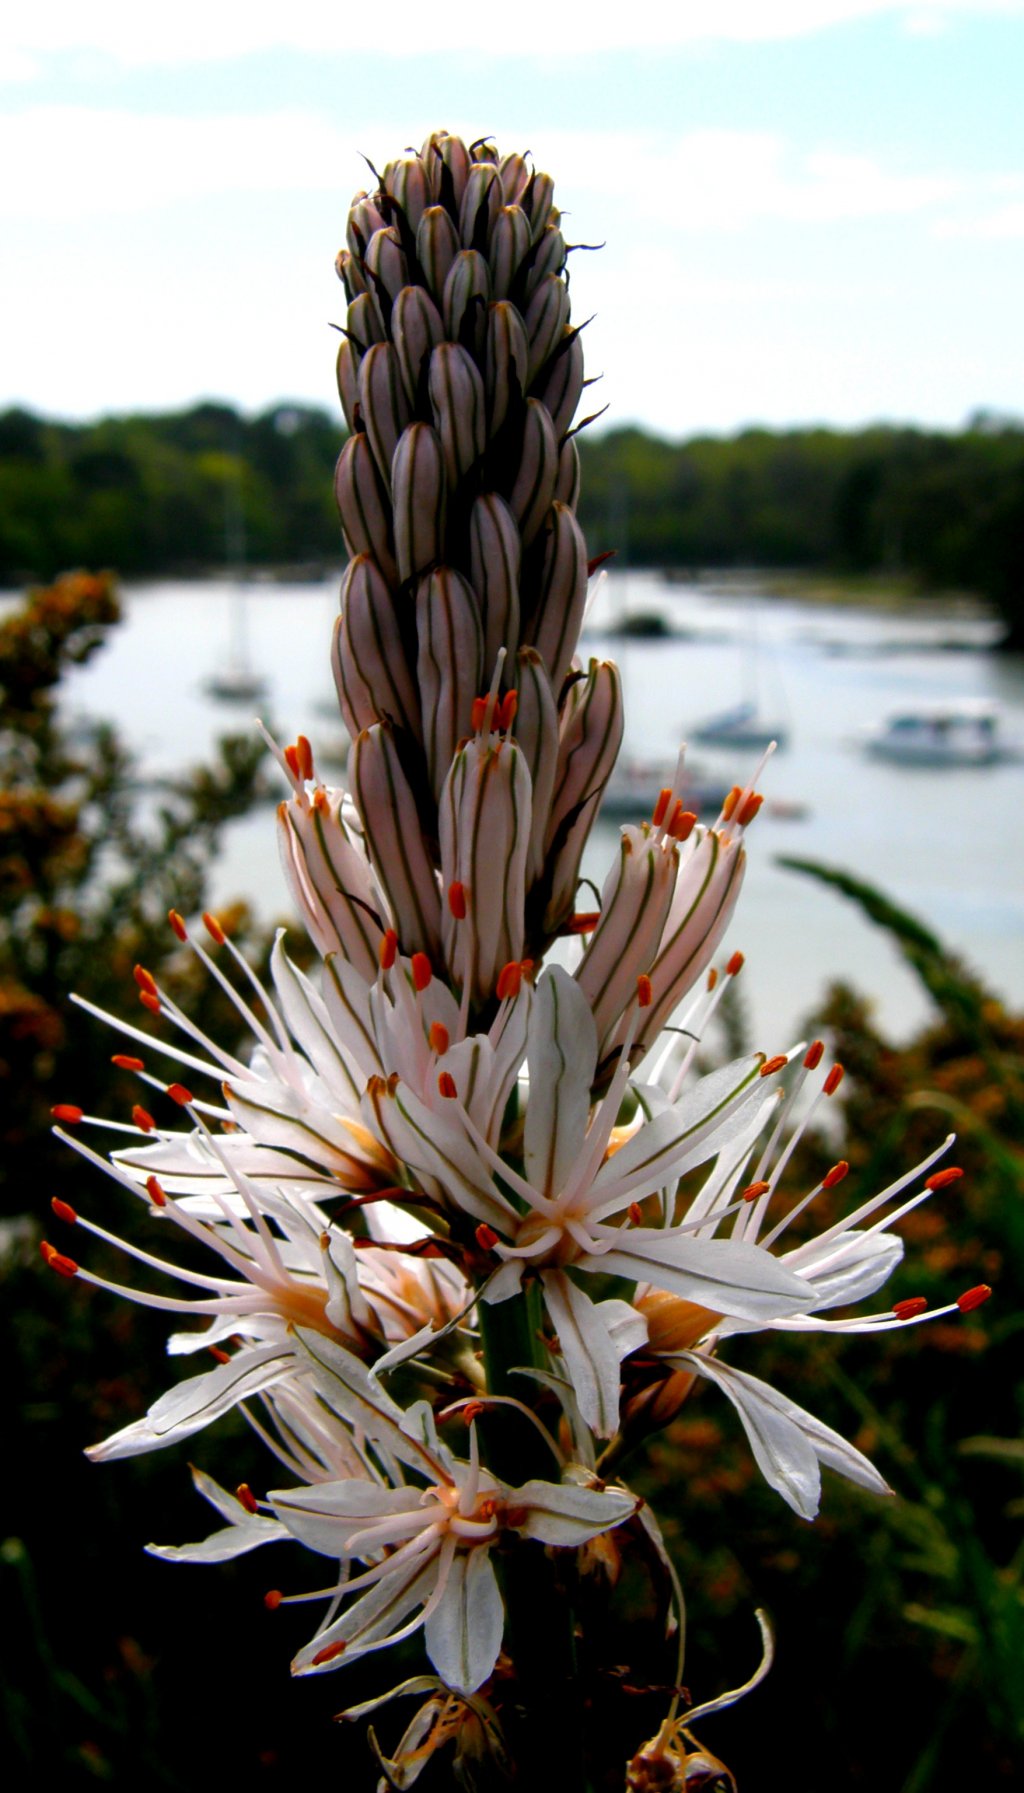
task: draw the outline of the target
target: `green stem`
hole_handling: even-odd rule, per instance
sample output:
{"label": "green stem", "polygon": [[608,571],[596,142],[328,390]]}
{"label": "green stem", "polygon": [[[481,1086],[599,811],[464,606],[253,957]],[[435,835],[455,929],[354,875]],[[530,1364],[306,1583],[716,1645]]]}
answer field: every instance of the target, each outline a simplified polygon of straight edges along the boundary
{"label": "green stem", "polygon": [[[499,1563],[507,1616],[505,1647],[512,1660],[516,1679],[516,1725],[507,1738],[516,1762],[518,1784],[532,1788],[558,1788],[560,1793],[588,1793],[583,1754],[583,1708],[576,1666],[574,1619],[570,1594],[560,1575],[558,1560],[536,1542],[516,1540]],[[521,1294],[495,1306],[481,1304],[480,1319],[488,1391],[532,1404],[534,1390],[528,1378],[511,1374],[516,1367],[537,1367],[542,1351],[539,1339],[541,1316],[539,1290],[532,1284]],[[482,1416],[481,1427],[488,1467],[513,1488],[534,1477],[551,1480],[550,1453],[531,1423],[511,1409],[502,1406]]]}

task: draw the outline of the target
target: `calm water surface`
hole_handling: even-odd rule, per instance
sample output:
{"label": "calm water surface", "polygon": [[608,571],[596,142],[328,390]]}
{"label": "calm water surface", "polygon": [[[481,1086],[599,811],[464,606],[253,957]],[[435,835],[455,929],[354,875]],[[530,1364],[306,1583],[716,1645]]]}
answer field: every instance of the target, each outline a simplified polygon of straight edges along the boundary
{"label": "calm water surface", "polygon": [[[981,769],[911,771],[870,759],[856,744],[860,727],[900,707],[936,699],[982,697],[1001,704],[1007,732],[1024,740],[1024,661],[943,646],[951,635],[984,641],[988,626],[836,608],[665,583],[651,575],[607,578],[592,611],[587,649],[619,660],[626,690],[626,752],[643,761],[670,756],[698,720],[753,694],[789,731],[788,748],[776,756],[762,782],[769,798],[806,807],[800,818],[760,816],[750,831],[748,877],[728,943],[748,955],[743,980],[755,1043],[773,1051],[793,1037],[829,979],[842,976],[867,993],[890,1034],[905,1038],[927,1014],[925,998],[887,940],[841,898],[775,865],[777,855],[796,854],[829,862],[877,885],[932,926],[1011,1002],[1024,1003],[1024,760]],[[127,588],[125,622],[91,664],[71,675],[67,701],[78,714],[113,717],[148,775],[204,759],[217,735],[246,728],[250,710],[212,701],[202,687],[226,652],[237,623],[231,586],[212,582]],[[321,752],[341,741],[341,725],[323,712],[332,699],[327,655],[337,589],[334,581],[320,586],[255,585],[245,603],[250,659],[269,684],[259,708],[283,741],[304,730]],[[215,903],[243,895],[267,920],[288,913],[288,899],[277,859],[272,813],[264,807],[231,828],[212,878]],[[600,631],[625,609],[663,612],[686,636],[667,640],[610,640]],[[584,869],[600,883],[615,851],[616,830],[598,825]],[[753,767],[746,756],[699,751],[701,765],[741,782]]]}

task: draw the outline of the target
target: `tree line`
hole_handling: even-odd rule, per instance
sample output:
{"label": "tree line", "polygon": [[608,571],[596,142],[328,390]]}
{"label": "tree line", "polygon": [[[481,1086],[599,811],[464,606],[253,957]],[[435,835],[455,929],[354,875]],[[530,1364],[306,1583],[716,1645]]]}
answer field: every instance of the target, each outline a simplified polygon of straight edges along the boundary
{"label": "tree line", "polygon": [[[888,573],[923,593],[949,588],[976,592],[992,601],[1006,619],[1008,643],[1024,647],[1024,423],[981,413],[957,433],[883,424],[860,430],[751,428],[729,438],[700,437],[674,444],[635,427],[579,436],[583,476],[580,516],[594,554],[613,548],[631,565],[688,571],[739,566],[859,574]],[[69,566],[110,566],[124,576],[187,575],[230,566],[328,567],[342,556],[330,474],[344,437],[342,427],[316,408],[281,403],[250,419],[225,404],[204,403],[176,413],[109,418],[86,424],[57,423],[17,408],[0,415],[0,582],[8,586],[50,578]]]}

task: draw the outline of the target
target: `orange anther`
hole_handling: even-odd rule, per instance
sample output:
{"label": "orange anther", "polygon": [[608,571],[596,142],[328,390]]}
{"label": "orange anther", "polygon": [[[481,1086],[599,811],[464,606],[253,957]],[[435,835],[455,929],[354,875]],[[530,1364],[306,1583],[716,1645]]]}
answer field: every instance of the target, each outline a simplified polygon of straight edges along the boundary
{"label": "orange anther", "polygon": [[445,1071],[438,1075],[438,1091],[441,1096],[448,1099],[457,1099],[458,1092],[454,1079],[449,1072]]}
{"label": "orange anther", "polygon": [[193,1103],[194,1098],[191,1092],[182,1084],[176,1082],[167,1086],[166,1095],[179,1106],[186,1107]]}
{"label": "orange anther", "polygon": [[226,937],[223,927],[215,915],[208,911],[203,913],[202,920],[209,935],[217,945],[224,945]]}
{"label": "orange anther", "polygon": [[114,1054],[111,1059],[111,1063],[123,1070],[135,1072],[141,1072],[144,1068],[144,1061],[136,1056],[121,1054]]}
{"label": "orange anther", "polygon": [[301,777],[298,751],[295,745],[287,745],[282,752],[289,770],[297,780]]}
{"label": "orange anther", "polygon": [[758,793],[751,793],[741,806],[737,819],[740,826],[747,827],[753,820],[762,806],[764,800],[762,795]]}
{"label": "orange anther", "polygon": [[949,1166],[935,1173],[925,1180],[925,1187],[933,1191],[939,1190],[960,1179],[964,1174],[962,1168],[955,1166]]}
{"label": "orange anther", "polygon": [[677,803],[667,830],[672,838],[677,841],[682,842],[689,838],[697,821],[697,816],[695,812],[685,809],[681,802]]}
{"label": "orange anther", "polygon": [[188,938],[187,929],[184,919],[178,911],[171,909],[168,913],[168,921],[174,933],[180,941],[186,942]]}
{"label": "orange anther", "polygon": [[167,1206],[167,1197],[160,1183],[155,1175],[150,1175],[146,1181],[146,1189],[154,1205],[161,1208]]}
{"label": "orange anther", "polygon": [[803,1061],[804,1069],[813,1070],[819,1065],[824,1053],[824,1043],[820,1040],[815,1040],[808,1049]]}
{"label": "orange anther", "polygon": [[209,1354],[220,1364],[225,1364],[230,1361],[230,1357],[228,1353],[218,1346],[213,1345],[208,1347]]}
{"label": "orange anther", "polygon": [[707,973],[706,984],[706,988],[709,992],[713,990],[718,980],[718,974],[715,968],[711,967]]}
{"label": "orange anther", "polygon": [[482,1401],[469,1401],[461,1411],[461,1418],[467,1429],[486,1409],[486,1404]]}
{"label": "orange anther", "polygon": [[822,1189],[832,1189],[845,1178],[849,1171],[849,1162],[841,1160],[832,1166],[822,1181]]}
{"label": "orange anther", "polygon": [[139,1002],[153,1014],[157,1016],[161,1015],[161,1006],[158,994],[142,988],[139,993]]}
{"label": "orange anther", "polygon": [[347,1647],[346,1641],[340,1640],[323,1648],[315,1654],[311,1660],[312,1666],[319,1666],[340,1656]]}
{"label": "orange anther", "polygon": [[76,1224],[78,1216],[74,1208],[59,1198],[53,1197],[51,1201],[52,1210],[57,1217],[69,1224]]}
{"label": "orange anther", "polygon": [[450,912],[454,918],[460,920],[465,919],[467,911],[466,892],[464,884],[456,879],[448,886],[448,901]]}
{"label": "orange anther", "polygon": [[896,1318],[902,1321],[913,1318],[926,1311],[928,1306],[927,1298],[922,1296],[904,1298],[894,1303],[891,1311]]}
{"label": "orange anther", "polygon": [[476,1515],[479,1519],[487,1521],[491,1520],[494,1516],[499,1504],[497,1498],[489,1498],[482,1501],[476,1511]]}
{"label": "orange anther", "polygon": [[56,1255],[56,1248],[45,1239],[40,1241],[39,1248],[40,1254],[46,1264],[49,1266],[51,1259]]}
{"label": "orange anther", "polygon": [[321,816],[329,815],[331,804],[326,792],[322,787],[318,787],[313,794],[312,802],[313,806]]}
{"label": "orange anther", "polygon": [[723,802],[722,809],[722,814],[725,821],[730,819],[742,795],[741,787],[733,786]]}
{"label": "orange anther", "polygon": [[844,1067],[837,1062],[829,1072],[823,1084],[823,1093],[827,1096],[833,1095],[841,1083],[845,1074]]}
{"label": "orange anther", "polygon": [[302,734],[298,734],[295,746],[301,779],[305,781],[311,781],[314,775],[314,766],[312,749],[309,740]]}
{"label": "orange anther", "polygon": [[498,976],[496,987],[496,994],[499,1001],[515,998],[518,994],[522,980],[522,967],[519,962],[511,961],[504,966]]}
{"label": "orange anther", "polygon": [[518,696],[516,691],[512,690],[507,693],[498,708],[498,715],[500,719],[497,724],[502,732],[507,733],[511,731],[518,707]]}
{"label": "orange anther", "polygon": [[672,790],[666,787],[661,789],[655,804],[652,819],[653,825],[658,828],[662,825],[672,797]]}
{"label": "orange anther", "polygon": [[72,1104],[57,1104],[50,1109],[53,1117],[58,1121],[68,1125],[76,1125],[84,1119],[84,1112],[79,1106]]}
{"label": "orange anther", "polygon": [[788,1062],[786,1055],[779,1054],[768,1059],[760,1068],[760,1077],[766,1077],[775,1073],[785,1067]]}
{"label": "orange anther", "polygon": [[152,1116],[137,1103],[132,1109],[132,1118],[136,1125],[145,1132],[151,1132],[156,1130],[156,1124]]}
{"label": "orange anther", "polygon": [[133,972],[134,979],[141,990],[154,995],[158,993],[156,982],[151,973],[140,964],[135,966]]}
{"label": "orange anther", "polygon": [[751,1202],[768,1193],[771,1187],[770,1182],[759,1180],[749,1184],[741,1191],[740,1198],[746,1202]]}
{"label": "orange anther", "polygon": [[570,919],[562,931],[568,936],[576,936],[591,933],[597,926],[601,916],[599,910],[590,912],[576,912]]}
{"label": "orange anther", "polygon": [[243,1482],[235,1489],[236,1497],[245,1510],[252,1515],[257,1515],[260,1509],[248,1483]]}
{"label": "orange anther", "polygon": [[641,1225],[643,1219],[641,1206],[638,1202],[634,1201],[629,1206],[627,1211],[631,1222],[635,1225]]}
{"label": "orange anther", "polygon": [[992,1295],[991,1286],[982,1284],[974,1287],[957,1298],[956,1305],[963,1314],[969,1312],[985,1303]]}
{"label": "orange anther", "polygon": [[62,1276],[72,1279],[78,1275],[79,1266],[73,1259],[57,1251],[52,1247],[43,1242],[40,1249],[45,1261],[49,1267]]}
{"label": "orange anther", "polygon": [[726,965],[725,972],[727,976],[734,977],[738,975],[745,962],[744,954],[739,951],[735,951],[732,955]]}
{"label": "orange anther", "polygon": [[432,980],[433,973],[429,958],[422,952],[417,952],[412,955],[411,968],[414,986],[418,993],[427,989]]}
{"label": "orange anther", "polygon": [[383,934],[378,950],[378,956],[381,969],[385,971],[392,969],[396,959],[398,947],[398,938],[396,932],[389,928]]}
{"label": "orange anther", "polygon": [[277,1589],[271,1589],[266,1592],[263,1598],[264,1607],[269,1611],[275,1611],[280,1605],[283,1597],[281,1591]]}
{"label": "orange anther", "polygon": [[646,974],[641,974],[637,977],[636,986],[638,1007],[647,1008],[651,1006],[653,999],[653,988],[651,978]]}
{"label": "orange anther", "polygon": [[486,721],[489,699],[485,696],[478,696],[473,701],[471,709],[471,728],[474,733],[479,732],[483,729]]}
{"label": "orange anther", "polygon": [[487,1223],[480,1223],[475,1230],[475,1238],[480,1248],[485,1251],[492,1251],[499,1241],[499,1235]]}
{"label": "orange anther", "polygon": [[439,1057],[445,1055],[449,1048],[450,1040],[449,1031],[442,1022],[432,1022],[429,1031],[429,1040],[431,1048]]}

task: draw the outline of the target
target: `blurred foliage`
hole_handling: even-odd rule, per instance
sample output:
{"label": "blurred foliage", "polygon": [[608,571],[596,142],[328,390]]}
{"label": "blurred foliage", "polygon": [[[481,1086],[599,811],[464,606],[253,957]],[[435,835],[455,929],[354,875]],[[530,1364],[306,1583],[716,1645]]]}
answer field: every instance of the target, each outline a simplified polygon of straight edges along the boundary
{"label": "blurred foliage", "polygon": [[[260,1553],[210,1572],[147,1559],[144,1543],[202,1536],[207,1524],[177,1451],[94,1468],[80,1450],[140,1414],[164,1388],[166,1317],[48,1273],[37,1252],[53,1192],[133,1237],[132,1198],[48,1139],[47,1110],[56,1099],[115,1114],[137,1091],[108,1061],[119,1040],[66,1004],[71,987],[130,1018],[137,1013],[130,967],[142,958],[206,1030],[231,1043],[236,1017],[166,927],[166,909],[201,909],[204,862],[224,821],[251,799],[253,767],[233,749],[221,770],[157,794],[140,792],[125,752],[107,728],[69,729],[58,704],[61,672],[97,649],[118,614],[112,582],[75,575],[31,596],[0,621],[4,801],[0,857],[0,1070],[7,1221],[0,1222],[0,1347],[7,1365],[0,1406],[9,1464],[0,1519],[0,1680],[8,1787],[189,1789],[228,1777],[271,1786],[330,1776],[354,1790],[374,1785],[361,1733],[330,1724],[336,1708],[380,1691],[374,1658],[336,1678],[289,1681],[287,1657],[310,1628],[307,1608],[264,1612],[261,1593],[284,1568]],[[815,1209],[815,1227],[901,1174],[953,1127],[965,1176],[905,1219],[906,1263],[876,1305],[919,1293],[940,1305],[981,1280],[997,1290],[985,1309],[867,1339],[762,1335],[751,1352],[737,1339],[729,1358],[773,1381],[871,1454],[897,1493],[879,1501],[828,1475],[820,1520],[807,1527],[762,1483],[731,1410],[710,1386],[693,1395],[653,1447],[646,1489],[665,1528],[690,1603],[686,1678],[697,1701],[742,1681],[757,1661],[754,1605],[771,1611],[779,1649],[769,1682],[731,1712],[697,1727],[746,1792],[945,1793],[948,1787],[1019,1785],[1022,1748],[1024,1379],[1020,1370],[1024,1229],[1021,1189],[1024,1024],[954,961],[927,929],[850,876],[805,864],[884,926],[927,986],[936,1018],[908,1047],[891,1046],[854,990],[835,985],[812,1021],[848,1069],[830,1135],[806,1140],[788,1183],[800,1191],[842,1154],[852,1174]],[[614,1626],[622,1684],[589,1712],[608,1764],[607,1793],[622,1786],[624,1707],[632,1745],[658,1728],[674,1670],[672,1648],[650,1649],[651,1578],[629,1566],[613,1587],[614,1552],[593,1551],[593,1621]],[[262,1448],[238,1417],[196,1442],[199,1462],[228,1485],[266,1480]],[[117,1256],[93,1240],[88,1259],[100,1274],[122,1275]],[[377,1728],[387,1746],[405,1721],[388,1713]],[[423,1776],[423,1790],[451,1785],[445,1766]],[[414,1645],[393,1679],[420,1665]]]}
{"label": "blurred foliage", "polygon": [[[909,590],[957,589],[979,593],[998,607],[1013,645],[1024,646],[1024,426],[981,412],[958,434],[882,425],[858,431],[749,429],[730,439],[700,438],[672,444],[633,427],[579,438],[583,475],[580,516],[593,555],[613,548],[632,565],[671,568],[747,567],[826,570],[846,574],[884,573]],[[111,418],[80,426],[44,420],[22,409],[0,414],[0,584],[49,577],[61,566],[84,563],[114,565],[125,576],[197,573],[236,557],[240,540],[253,564],[315,569],[337,561],[341,547],[330,476],[344,436],[341,427],[316,408],[280,404],[249,420],[225,404],[206,403],[176,414]]]}
{"label": "blurred foliage", "polygon": [[691,1398],[655,1445],[650,1491],[677,1560],[690,1606],[689,1668],[699,1699],[745,1674],[755,1651],[751,1607],[767,1606],[775,1625],[779,1650],[769,1682],[732,1713],[698,1728],[746,1788],[776,1786],[803,1793],[833,1786],[898,1793],[940,1793],[957,1786],[1018,1786],[1024,1766],[1024,1702],[1019,1694],[1024,1643],[1024,1384],[1020,1347],[1024,1318],[1024,1017],[1012,1014],[919,923],[861,881],[826,867],[788,862],[840,890],[885,929],[921,978],[935,1006],[935,1019],[907,1046],[895,1047],[877,1030],[866,1001],[846,985],[834,985],[808,1022],[808,1032],[826,1035],[846,1071],[839,1128],[803,1147],[786,1183],[793,1192],[810,1186],[840,1154],[851,1163],[849,1179],[814,1204],[813,1232],[899,1177],[952,1129],[959,1135],[951,1157],[966,1173],[900,1222],[906,1260],[871,1308],[913,1295],[940,1307],[977,1282],[993,1284],[994,1300],[981,1309],[870,1337],[761,1335],[750,1353],[731,1343],[728,1358],[777,1385],[868,1452],[896,1492],[882,1501],[826,1474],[821,1514],[812,1527],[796,1519],[762,1483],[733,1415],[708,1389]]}

